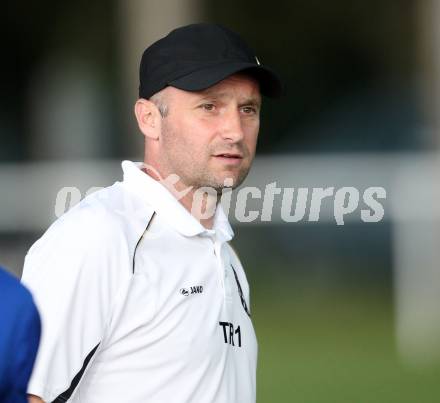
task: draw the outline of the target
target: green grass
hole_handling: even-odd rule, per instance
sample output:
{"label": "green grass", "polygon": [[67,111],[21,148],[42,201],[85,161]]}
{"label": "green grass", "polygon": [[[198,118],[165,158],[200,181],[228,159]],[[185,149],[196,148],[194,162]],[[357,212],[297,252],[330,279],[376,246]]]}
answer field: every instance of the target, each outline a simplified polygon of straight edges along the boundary
{"label": "green grass", "polygon": [[403,363],[396,350],[395,342],[392,303],[389,292],[377,291],[367,288],[311,291],[311,287],[293,288],[289,285],[269,285],[256,281],[253,294],[253,319],[259,343],[259,364],[257,380],[257,403],[287,402],[315,403],[440,403],[440,365],[432,365],[421,368],[410,367]]}

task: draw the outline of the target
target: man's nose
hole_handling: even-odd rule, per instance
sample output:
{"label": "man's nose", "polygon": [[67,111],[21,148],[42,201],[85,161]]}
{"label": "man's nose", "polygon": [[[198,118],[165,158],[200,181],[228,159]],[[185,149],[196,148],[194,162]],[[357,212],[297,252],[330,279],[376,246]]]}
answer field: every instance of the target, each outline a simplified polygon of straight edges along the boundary
{"label": "man's nose", "polygon": [[223,139],[234,143],[238,142],[242,140],[244,136],[240,111],[234,108],[235,109],[228,110],[223,117],[222,132],[222,137]]}

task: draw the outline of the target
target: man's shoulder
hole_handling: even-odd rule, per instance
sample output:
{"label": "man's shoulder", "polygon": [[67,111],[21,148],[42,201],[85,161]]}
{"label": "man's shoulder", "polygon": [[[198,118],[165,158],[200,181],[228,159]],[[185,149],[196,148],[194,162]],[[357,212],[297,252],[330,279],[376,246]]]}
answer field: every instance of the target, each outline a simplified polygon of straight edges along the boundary
{"label": "man's shoulder", "polygon": [[137,242],[154,213],[153,209],[141,201],[120,182],[117,182],[113,185],[95,192],[85,198],[55,221],[32,247],[30,253],[44,244],[50,245],[59,244],[71,244],[79,247],[83,246],[87,248],[95,247],[100,249],[113,248],[117,245],[123,247],[124,243],[130,251]]}
{"label": "man's shoulder", "polygon": [[[14,401],[13,396],[18,397],[16,393],[20,384],[21,377],[26,373],[27,365],[31,365],[36,354],[41,330],[40,320],[39,315],[30,292],[19,282],[17,278],[0,267],[0,295],[1,295],[0,306],[0,395],[8,401]],[[12,400],[7,400],[9,396]]]}
{"label": "man's shoulder", "polygon": [[27,290],[19,281],[16,277],[0,267],[0,294],[3,295],[7,294],[17,296],[18,299],[22,299],[31,301],[31,295]]}
{"label": "man's shoulder", "polygon": [[85,230],[92,234],[96,234],[106,237],[117,234],[121,231],[127,235],[132,232],[135,234],[145,228],[154,212],[151,206],[147,205],[128,189],[120,182],[116,182],[115,184],[95,192],[85,198],[76,205],[57,220],[51,225],[57,230],[68,230],[84,234]]}
{"label": "man's shoulder", "polygon": [[93,219],[93,221],[106,220],[110,220],[110,224],[115,222],[134,221],[144,221],[149,214],[153,212],[152,208],[147,205],[124,185],[124,183],[116,182],[115,184],[97,191],[86,197],[62,216],[60,217],[60,221],[80,218],[83,216],[88,219]]}
{"label": "man's shoulder", "polygon": [[231,243],[231,241],[227,242],[225,244],[227,247],[231,256],[233,261],[241,263],[241,261],[238,253],[236,249]]}
{"label": "man's shoulder", "polygon": [[8,302],[0,305],[0,310],[5,309],[19,311],[24,307],[25,309],[29,309],[34,306],[33,298],[31,294],[25,286],[23,286],[17,278],[0,267],[0,295],[2,295],[3,300]]}

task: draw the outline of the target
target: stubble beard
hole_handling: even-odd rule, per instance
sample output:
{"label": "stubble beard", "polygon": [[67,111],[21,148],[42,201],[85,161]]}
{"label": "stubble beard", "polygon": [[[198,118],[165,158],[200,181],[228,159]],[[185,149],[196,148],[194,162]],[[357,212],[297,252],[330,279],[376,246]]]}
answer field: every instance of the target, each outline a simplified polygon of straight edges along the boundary
{"label": "stubble beard", "polygon": [[224,189],[230,188],[234,189],[241,185],[247,176],[250,168],[241,168],[238,173],[225,174],[212,172],[209,166],[209,160],[203,164],[199,163],[202,158],[198,159],[196,158],[189,162],[184,163],[179,166],[174,165],[174,169],[181,179],[182,182],[187,186],[193,186],[194,189],[205,188],[213,188],[219,196]]}
{"label": "stubble beard", "polygon": [[[206,154],[199,156],[185,150],[191,147],[179,147],[179,144],[176,145],[176,140],[179,133],[167,124],[164,119],[164,125],[162,128],[162,136],[164,140],[165,149],[174,150],[166,155],[165,160],[169,173],[178,175],[181,183],[184,187],[193,187],[193,189],[198,189],[204,187],[208,187],[214,189],[219,196],[224,189],[230,188],[234,189],[241,185],[247,176],[250,169],[250,166],[240,168],[238,174],[232,175],[224,175],[221,178],[209,169],[209,159],[211,155],[215,155],[217,150],[213,150],[209,149]],[[246,158],[249,153],[241,147],[242,152]],[[179,149],[186,151],[178,151]]]}

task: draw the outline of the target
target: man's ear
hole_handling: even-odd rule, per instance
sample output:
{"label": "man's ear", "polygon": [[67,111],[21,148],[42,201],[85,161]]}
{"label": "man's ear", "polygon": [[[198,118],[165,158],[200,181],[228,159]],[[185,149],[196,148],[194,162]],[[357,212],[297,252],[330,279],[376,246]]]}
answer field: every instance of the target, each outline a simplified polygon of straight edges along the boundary
{"label": "man's ear", "polygon": [[137,120],[138,126],[140,130],[144,135],[144,136],[154,140],[157,140],[161,131],[161,116],[159,111],[156,105],[152,102],[146,99],[141,98],[136,101],[134,108],[135,115]]}

